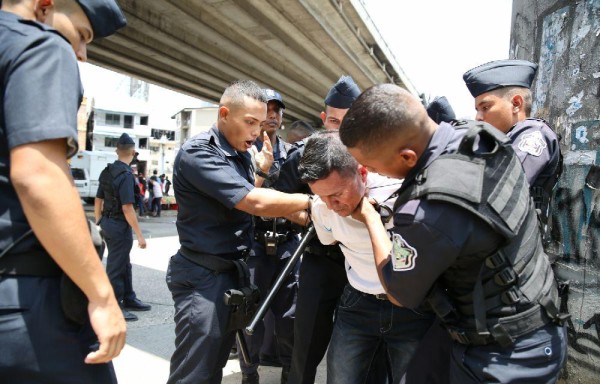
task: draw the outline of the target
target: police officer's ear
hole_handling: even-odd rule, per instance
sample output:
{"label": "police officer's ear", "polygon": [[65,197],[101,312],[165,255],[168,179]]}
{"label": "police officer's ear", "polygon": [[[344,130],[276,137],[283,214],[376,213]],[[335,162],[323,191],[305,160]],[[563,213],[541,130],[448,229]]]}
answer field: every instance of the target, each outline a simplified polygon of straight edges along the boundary
{"label": "police officer's ear", "polygon": [[53,10],[54,4],[54,0],[37,0],[34,5],[34,13],[38,22],[44,23],[49,14]]}
{"label": "police officer's ear", "polygon": [[520,111],[524,111],[524,100],[522,96],[523,95],[517,94],[511,97],[511,103],[513,107],[512,113],[519,113]]}
{"label": "police officer's ear", "polygon": [[414,150],[409,148],[402,148],[397,151],[397,155],[396,157],[405,167],[412,168],[415,166],[418,160],[418,156]]}
{"label": "police officer's ear", "polygon": [[220,121],[222,119],[227,119],[228,116],[230,111],[228,107],[224,106],[220,106],[218,111],[218,115]]}
{"label": "police officer's ear", "polygon": [[322,118],[322,123],[325,124],[327,116],[327,115],[323,110],[320,114],[321,120]]}

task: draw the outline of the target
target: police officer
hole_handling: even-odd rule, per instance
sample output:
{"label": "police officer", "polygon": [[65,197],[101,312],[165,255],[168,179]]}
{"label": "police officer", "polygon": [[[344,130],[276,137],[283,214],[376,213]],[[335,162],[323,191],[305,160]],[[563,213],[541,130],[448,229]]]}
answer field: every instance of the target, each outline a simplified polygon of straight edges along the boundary
{"label": "police officer", "polygon": [[[333,314],[347,281],[343,255],[338,245],[323,245],[315,238],[311,242],[304,254],[300,268],[299,285],[294,326],[294,343],[291,368],[287,383],[314,383],[317,367],[323,358],[327,349],[333,328]],[[350,76],[342,76],[329,91],[325,100],[325,111],[321,112],[324,129],[338,129],[341,122],[349,107],[361,91]],[[298,142],[290,152],[274,188],[284,192],[303,192],[310,193],[308,186],[301,181],[298,168],[304,149],[304,142]]]}
{"label": "police officer", "polygon": [[[255,188],[255,182],[265,182],[263,177],[256,175],[249,151],[260,132],[262,121],[266,120],[267,108],[264,92],[253,81],[236,81],[225,90],[220,101],[217,123],[209,130],[190,139],[182,146],[175,159],[173,181],[174,193],[179,205],[177,227],[181,248],[170,260],[166,280],[174,301],[175,311],[175,350],[171,360],[169,383],[221,383],[222,372],[234,341],[234,332],[229,329],[230,307],[226,306],[223,295],[226,290],[241,288],[236,265],[250,254],[254,238],[252,216],[283,216],[308,208],[308,196],[301,194],[290,195],[265,188]],[[272,150],[269,138],[265,132],[263,149],[255,158],[262,173],[268,172],[271,164],[262,152]]]}
{"label": "police officer", "polygon": [[[290,221],[283,218],[265,218],[257,216],[253,218],[255,226],[254,239],[252,249],[254,254],[248,258],[248,265],[251,275],[251,280],[262,292],[266,293],[299,244],[298,237]],[[293,326],[297,288],[296,274],[292,273],[287,278],[275,297],[273,303],[270,308],[274,317],[274,330],[259,323],[253,335],[246,337],[251,360],[251,365],[246,364],[240,355],[240,363],[242,374],[242,383],[258,383],[259,379],[257,371],[263,341],[269,339],[264,337],[265,333],[275,331],[276,347],[275,356],[278,356],[282,367],[282,383],[286,382],[290,367],[293,342],[294,338]],[[266,133],[272,145],[273,162],[267,174],[257,167],[257,174],[265,179],[261,187],[270,187],[278,177],[281,165],[287,157],[287,153],[291,146],[277,135],[277,130],[281,127],[283,113],[285,105],[280,94],[272,89],[265,89],[267,104],[267,119],[261,123],[261,133]],[[262,152],[263,142],[262,135],[259,135],[255,143],[257,150]]]}
{"label": "police officer", "polygon": [[128,311],[147,311],[151,309],[150,305],[142,302],[137,298],[132,285],[132,268],[129,255],[133,245],[132,229],[136,236],[139,248],[146,249],[146,242],[139,225],[133,204],[135,203],[135,178],[129,165],[133,160],[136,154],[134,141],[128,134],[123,133],[117,143],[117,151],[118,159],[103,170],[99,177],[99,186],[95,200],[95,215],[96,221],[102,228],[108,250],[107,271],[117,299],[122,306],[123,315],[126,321],[136,321],[139,317]]}
{"label": "police officer", "polygon": [[[117,383],[110,360],[119,354],[125,343],[125,324],[108,279],[92,242],[78,193],[73,183],[67,160],[77,152],[77,112],[83,95],[76,60],[86,60],[86,45],[93,39],[110,35],[127,23],[115,1],[69,0],[1,1],[0,25],[0,201],[0,381],[10,383]],[[65,316],[74,308],[62,308],[60,291],[61,277],[65,272],[82,291],[90,302],[82,308],[83,324],[76,323]]]}
{"label": "police officer", "polygon": [[545,120],[530,117],[532,106],[532,95],[530,90],[538,65],[524,60],[498,60],[481,65],[466,72],[463,77],[467,87],[475,99],[476,119],[491,124],[509,137],[526,174],[530,187],[530,191],[539,213],[543,231],[547,230],[547,225],[550,218],[549,210],[552,193],[562,170],[562,160],[558,137]]}
{"label": "police officer", "polygon": [[382,174],[404,179],[395,208],[392,241],[381,223],[379,215],[365,198],[352,217],[367,223],[380,278],[388,293],[403,306],[416,307],[428,296],[428,302],[443,321],[453,340],[450,379],[451,383],[513,382],[544,383],[555,382],[566,359],[566,333],[556,305],[557,291],[549,261],[543,250],[535,209],[529,195],[527,179],[507,138],[489,124],[472,122],[456,127],[443,123],[438,125],[429,118],[420,101],[398,86],[387,84],[371,87],[359,97],[348,112],[340,129],[341,139],[360,163]]}
{"label": "police officer", "polygon": [[[418,384],[422,383],[435,384],[439,384],[448,383],[449,379],[448,375],[450,362],[451,340],[446,331],[440,325],[438,318],[432,325],[421,341],[411,361],[405,376],[403,379],[403,384]],[[443,122],[451,123],[456,121],[456,116],[454,110],[445,96],[435,98],[432,102],[427,105],[426,110],[427,114],[435,123],[439,124]]]}

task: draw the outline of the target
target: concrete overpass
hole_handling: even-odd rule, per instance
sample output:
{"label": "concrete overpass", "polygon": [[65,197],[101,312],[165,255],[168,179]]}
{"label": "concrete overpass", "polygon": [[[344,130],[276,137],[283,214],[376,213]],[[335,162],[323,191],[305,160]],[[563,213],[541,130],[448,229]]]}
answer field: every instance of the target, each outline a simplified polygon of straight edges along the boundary
{"label": "concrete overpass", "polygon": [[118,0],[128,20],[128,26],[115,35],[91,44],[88,54],[90,62],[149,81],[168,88],[216,103],[225,87],[235,79],[252,79],[281,93],[287,105],[286,116],[313,121],[322,109],[323,99],[331,85],[343,74],[351,75],[362,89],[378,83],[392,82],[401,85],[417,96],[417,91],[404,73],[367,14],[361,0]]}

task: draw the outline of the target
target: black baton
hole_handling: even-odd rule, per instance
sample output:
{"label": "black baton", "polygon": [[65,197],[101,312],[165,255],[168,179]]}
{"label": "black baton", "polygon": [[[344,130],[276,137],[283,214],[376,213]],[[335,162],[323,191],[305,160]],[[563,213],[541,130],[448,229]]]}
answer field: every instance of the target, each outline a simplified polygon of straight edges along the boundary
{"label": "black baton", "polygon": [[250,366],[251,362],[246,342],[244,335],[241,329],[237,329],[239,330],[236,330],[236,338],[239,350],[245,363],[246,364]]}
{"label": "black baton", "polygon": [[253,334],[257,325],[264,317],[276,294],[283,284],[287,276],[291,273],[300,257],[310,241],[316,234],[313,224],[309,224],[306,232],[302,238],[299,245],[292,256],[291,256],[284,269],[281,271],[272,287],[261,304],[249,325],[245,329],[246,334],[251,335]]}

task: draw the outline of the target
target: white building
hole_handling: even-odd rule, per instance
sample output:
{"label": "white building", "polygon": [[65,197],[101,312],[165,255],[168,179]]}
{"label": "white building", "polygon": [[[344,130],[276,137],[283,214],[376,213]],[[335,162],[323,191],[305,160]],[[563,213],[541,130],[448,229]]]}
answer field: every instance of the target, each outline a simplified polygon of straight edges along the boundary
{"label": "white building", "polygon": [[218,116],[218,106],[214,105],[197,108],[184,108],[171,117],[171,118],[176,120],[176,131],[175,140],[180,146],[188,139],[211,128],[216,123]]}

